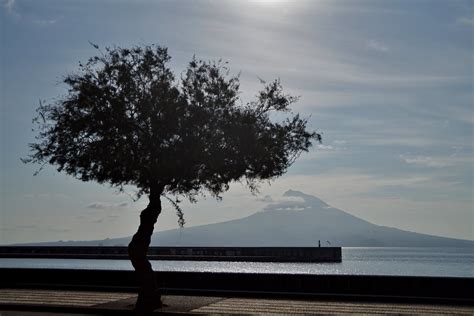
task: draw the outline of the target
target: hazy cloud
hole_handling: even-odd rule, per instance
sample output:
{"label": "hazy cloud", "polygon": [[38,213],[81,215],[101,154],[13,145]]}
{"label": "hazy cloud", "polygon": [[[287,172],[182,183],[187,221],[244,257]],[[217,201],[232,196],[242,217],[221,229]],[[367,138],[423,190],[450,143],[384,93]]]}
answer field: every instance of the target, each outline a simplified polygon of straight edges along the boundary
{"label": "hazy cloud", "polygon": [[42,17],[35,18],[35,15],[24,16],[19,13],[16,7],[16,0],[3,0],[4,6],[5,9],[8,14],[13,16],[17,18],[23,19],[27,22],[42,26],[52,25],[56,23],[62,17],[58,18],[40,18]]}
{"label": "hazy cloud", "polygon": [[36,193],[38,194],[26,193],[28,194],[23,194],[24,199],[25,198],[34,199],[51,200],[64,199],[69,199],[70,197],[69,195],[58,193]]}
{"label": "hazy cloud", "polygon": [[86,208],[93,209],[102,210],[107,209],[111,209],[124,208],[128,206],[128,203],[126,202],[116,204],[112,203],[96,202],[94,203],[92,203],[86,206]]}
{"label": "hazy cloud", "polygon": [[441,168],[455,165],[452,161],[449,161],[449,158],[444,158],[425,156],[418,156],[408,157],[401,155],[401,157],[400,157],[404,162],[408,164],[412,164],[420,166],[435,168]]}
{"label": "hazy cloud", "polygon": [[20,229],[36,229],[39,227],[36,225],[33,224],[29,225],[19,225],[15,226],[15,228]]}
{"label": "hazy cloud", "polygon": [[457,19],[457,23],[471,26],[474,26],[474,17],[461,17]]}
{"label": "hazy cloud", "polygon": [[341,169],[337,172],[331,172],[321,173],[316,176],[306,175],[301,175],[286,177],[285,182],[272,184],[273,189],[285,190],[289,187],[299,190],[308,192],[308,188],[311,188],[310,194],[316,195],[324,200],[329,204],[335,206],[338,200],[345,197],[357,195],[361,193],[371,192],[381,187],[399,185],[416,189],[422,187],[439,187],[446,188],[447,184],[440,181],[433,181],[432,177],[416,175],[406,176],[397,176],[391,177],[389,176],[379,177],[375,175],[363,173],[357,170],[345,169]]}
{"label": "hazy cloud", "polygon": [[334,150],[334,147],[330,145],[326,145],[320,144],[316,146],[318,149],[323,150]]}
{"label": "hazy cloud", "polygon": [[90,220],[89,223],[101,223],[106,222],[111,223],[109,222],[114,222],[121,216],[114,214],[110,215],[108,215],[104,217],[99,218]]}
{"label": "hazy cloud", "polygon": [[[15,229],[35,229],[44,230],[44,227],[40,227],[39,225],[34,224],[31,224],[27,225],[19,225],[15,226]],[[45,230],[52,232],[67,232],[71,231],[70,229],[54,227],[50,227]]]}
{"label": "hazy cloud", "polygon": [[307,205],[303,202],[290,201],[286,201],[284,202],[277,203],[273,204],[270,204],[264,207],[264,211],[300,211],[305,209]]}
{"label": "hazy cloud", "polygon": [[269,195],[265,195],[264,197],[258,198],[256,200],[261,202],[265,202],[269,203],[273,202],[273,200],[271,196]]}
{"label": "hazy cloud", "polygon": [[97,202],[95,203],[93,203],[86,206],[86,208],[95,209],[104,209],[109,208],[112,206],[109,204]]}
{"label": "hazy cloud", "polygon": [[[266,211],[271,210],[301,210],[305,208],[305,201],[302,197],[292,196],[278,196],[275,198],[271,198],[271,200],[267,202],[270,203],[262,209]],[[270,197],[269,195],[266,196]]]}
{"label": "hazy cloud", "polygon": [[14,231],[18,228],[7,227],[0,227],[0,231]]}
{"label": "hazy cloud", "polygon": [[15,0],[4,0],[4,6],[8,13],[11,14],[13,12],[15,4]]}
{"label": "hazy cloud", "polygon": [[70,232],[71,230],[72,229],[61,228],[51,227],[47,229],[49,230],[48,231],[57,233],[61,233]]}
{"label": "hazy cloud", "polygon": [[276,198],[272,198],[269,194],[255,200],[262,202],[269,203],[262,209],[266,211],[275,210],[303,210],[305,207],[305,202],[303,198],[294,196],[277,196]]}
{"label": "hazy cloud", "polygon": [[366,46],[368,49],[380,52],[385,52],[389,51],[389,50],[388,46],[381,42],[377,40],[372,39],[372,40],[367,41]]}
{"label": "hazy cloud", "polygon": [[58,19],[54,18],[56,19],[37,19],[32,21],[33,23],[44,26],[49,25],[55,24],[58,20]]}

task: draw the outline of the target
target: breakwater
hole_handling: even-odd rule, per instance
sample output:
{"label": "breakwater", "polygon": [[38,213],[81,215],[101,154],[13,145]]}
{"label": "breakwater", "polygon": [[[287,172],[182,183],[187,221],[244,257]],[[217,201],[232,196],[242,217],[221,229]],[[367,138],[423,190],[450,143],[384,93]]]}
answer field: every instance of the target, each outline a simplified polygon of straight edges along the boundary
{"label": "breakwater", "polygon": [[[310,262],[314,263],[333,262],[342,262],[342,251],[340,247],[150,247],[148,253],[149,260],[179,260],[202,261],[241,261],[274,262]],[[0,258],[51,258],[74,259],[128,259],[127,247],[86,247],[52,246],[0,246]]]}

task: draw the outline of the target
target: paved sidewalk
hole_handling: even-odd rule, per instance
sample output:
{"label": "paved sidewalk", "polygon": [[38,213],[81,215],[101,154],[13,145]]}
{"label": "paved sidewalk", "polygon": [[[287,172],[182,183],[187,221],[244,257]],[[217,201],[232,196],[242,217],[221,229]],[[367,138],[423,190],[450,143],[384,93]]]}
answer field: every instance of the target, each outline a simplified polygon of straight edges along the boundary
{"label": "paved sidewalk", "polygon": [[[474,306],[452,306],[428,304],[403,304],[364,302],[349,302],[327,301],[320,299],[306,300],[240,298],[185,296],[169,296],[163,296],[163,303],[168,306],[155,311],[156,315],[199,315],[207,314],[230,315],[322,315],[414,315],[474,315]],[[94,315],[131,315],[137,294],[131,293],[45,290],[7,289],[0,289],[0,316],[26,316],[83,314]]]}

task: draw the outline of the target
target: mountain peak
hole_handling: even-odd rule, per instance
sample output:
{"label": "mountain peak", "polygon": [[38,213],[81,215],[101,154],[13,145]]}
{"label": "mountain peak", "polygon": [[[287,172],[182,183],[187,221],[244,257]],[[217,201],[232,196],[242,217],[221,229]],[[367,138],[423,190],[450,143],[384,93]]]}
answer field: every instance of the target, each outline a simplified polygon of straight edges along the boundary
{"label": "mountain peak", "polygon": [[283,196],[290,197],[298,197],[303,199],[305,203],[312,205],[310,206],[325,207],[329,207],[329,205],[320,199],[314,196],[307,194],[304,193],[300,191],[292,190],[290,189],[283,194]]}
{"label": "mountain peak", "polygon": [[[284,193],[284,197],[292,197],[283,201],[273,202],[270,196],[266,202],[270,203],[264,208],[265,212],[258,212],[243,218],[217,223],[158,232],[153,235],[152,246],[225,246],[248,247],[262,246],[271,247],[314,247],[318,240],[328,240],[334,245],[350,247],[474,247],[474,241],[453,239],[410,232],[376,225],[333,207],[316,197],[299,191],[289,190]],[[131,237],[124,238],[77,242],[45,243],[36,245],[45,245],[64,246],[68,245],[85,246],[106,246],[125,245],[130,242]]]}

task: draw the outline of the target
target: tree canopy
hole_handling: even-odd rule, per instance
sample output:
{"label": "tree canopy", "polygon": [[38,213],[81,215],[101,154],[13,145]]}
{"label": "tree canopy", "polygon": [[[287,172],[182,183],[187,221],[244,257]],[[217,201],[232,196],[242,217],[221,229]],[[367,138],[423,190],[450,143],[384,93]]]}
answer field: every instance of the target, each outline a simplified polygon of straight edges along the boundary
{"label": "tree canopy", "polygon": [[[57,169],[84,181],[107,183],[119,188],[125,185],[135,185],[141,194],[149,194],[154,185],[160,187],[162,192],[177,196],[181,195],[193,199],[201,192],[207,191],[217,197],[229,188],[231,181],[244,181],[253,190],[259,181],[272,179],[282,175],[302,151],[307,151],[313,140],[321,140],[320,134],[307,130],[307,120],[291,112],[289,107],[297,98],[284,93],[279,79],[266,84],[253,101],[244,104],[239,95],[239,76],[230,75],[227,63],[198,60],[194,57],[180,77],[176,78],[169,66],[170,57],[166,48],[151,45],[128,48],[115,47],[98,50],[98,55],[79,65],[79,70],[65,77],[64,82],[68,87],[67,93],[52,103],[40,103],[36,120],[39,130],[36,143],[30,144],[32,154],[24,161],[55,165]],[[286,112],[285,119],[273,120],[271,112]]]}

